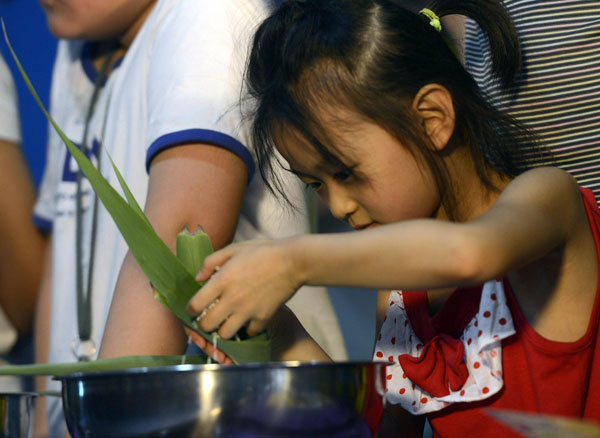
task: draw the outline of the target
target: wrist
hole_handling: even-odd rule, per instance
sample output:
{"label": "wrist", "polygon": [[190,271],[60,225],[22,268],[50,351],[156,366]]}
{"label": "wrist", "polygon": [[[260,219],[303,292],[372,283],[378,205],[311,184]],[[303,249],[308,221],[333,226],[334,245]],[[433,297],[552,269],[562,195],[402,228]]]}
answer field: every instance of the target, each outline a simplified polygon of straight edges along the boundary
{"label": "wrist", "polygon": [[290,238],[289,254],[292,267],[291,271],[298,289],[299,288],[304,285],[309,285],[312,277],[311,273],[310,252],[308,248],[311,235],[303,235]]}

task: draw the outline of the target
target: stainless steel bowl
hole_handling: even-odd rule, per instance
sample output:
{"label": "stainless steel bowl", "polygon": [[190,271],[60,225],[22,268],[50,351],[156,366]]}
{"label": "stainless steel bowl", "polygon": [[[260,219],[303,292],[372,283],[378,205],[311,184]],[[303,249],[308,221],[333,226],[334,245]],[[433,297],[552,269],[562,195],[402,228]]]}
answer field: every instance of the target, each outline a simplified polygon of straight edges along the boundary
{"label": "stainless steel bowl", "polygon": [[321,363],[284,363],[232,365],[186,365],[157,368],[144,368],[102,373],[82,373],[61,377],[63,406],[69,430],[73,438],[86,437],[137,437],[252,438],[315,438],[319,437],[368,438],[372,435],[365,419],[365,412],[382,403],[382,392],[385,364],[365,362]]}
{"label": "stainless steel bowl", "polygon": [[9,393],[0,393],[0,438],[28,438],[32,436],[33,432],[33,406],[34,400],[37,394],[25,392],[13,392]]}

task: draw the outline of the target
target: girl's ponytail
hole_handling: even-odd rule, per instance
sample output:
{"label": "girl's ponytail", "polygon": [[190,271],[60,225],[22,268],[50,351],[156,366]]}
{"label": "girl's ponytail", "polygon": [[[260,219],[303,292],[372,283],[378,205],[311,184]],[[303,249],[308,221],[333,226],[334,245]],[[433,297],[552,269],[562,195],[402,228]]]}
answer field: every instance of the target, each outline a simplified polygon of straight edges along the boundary
{"label": "girl's ponytail", "polygon": [[497,0],[431,0],[428,4],[427,8],[433,11],[440,17],[457,14],[471,18],[476,21],[488,37],[494,73],[504,88],[508,88],[513,84],[515,77],[523,67],[519,39],[515,27],[509,14],[501,2]]}

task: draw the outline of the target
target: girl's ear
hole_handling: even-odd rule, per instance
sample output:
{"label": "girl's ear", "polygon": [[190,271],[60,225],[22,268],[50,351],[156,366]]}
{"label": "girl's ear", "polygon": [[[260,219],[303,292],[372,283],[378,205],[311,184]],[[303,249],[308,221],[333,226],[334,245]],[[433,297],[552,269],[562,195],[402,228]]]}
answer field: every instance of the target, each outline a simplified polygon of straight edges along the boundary
{"label": "girl's ear", "polygon": [[444,87],[438,84],[427,84],[420,89],[413,100],[412,107],[418,114],[421,120],[425,135],[427,136],[436,150],[441,151],[448,143],[454,131],[455,125],[455,113],[452,98],[448,90]]}

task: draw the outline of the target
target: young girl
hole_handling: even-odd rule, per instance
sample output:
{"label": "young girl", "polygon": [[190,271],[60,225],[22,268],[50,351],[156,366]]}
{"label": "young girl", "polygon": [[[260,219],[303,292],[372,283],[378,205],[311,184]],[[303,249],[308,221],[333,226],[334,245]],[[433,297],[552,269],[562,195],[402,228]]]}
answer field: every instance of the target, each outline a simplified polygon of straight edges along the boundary
{"label": "young girl", "polygon": [[202,328],[229,338],[247,321],[249,333],[261,330],[272,315],[302,285],[343,285],[393,290],[385,304],[387,313],[375,347],[374,359],[389,361],[387,391],[388,410],[379,436],[420,435],[425,414],[430,420],[435,436],[513,437],[512,432],[486,415],[486,408],[503,408],[600,420],[600,362],[593,359],[600,347],[597,334],[600,305],[597,301],[600,218],[592,193],[579,187],[565,171],[547,167],[524,171],[519,149],[532,150],[536,141],[514,121],[489,105],[439,32],[439,15],[460,14],[472,17],[486,30],[493,48],[495,73],[508,85],[520,61],[519,45],[509,18],[499,3],[489,0],[438,0],[420,14],[413,14],[393,0],[288,0],[264,23],[255,35],[248,73],[249,90],[257,99],[253,130],[263,176],[269,177],[278,165],[286,167],[320,195],[336,217],[346,221],[360,233],[304,236],[279,240],[248,242],[227,247],[208,258],[197,279],[209,281],[191,301],[188,310],[195,315],[216,301],[199,323]]}

